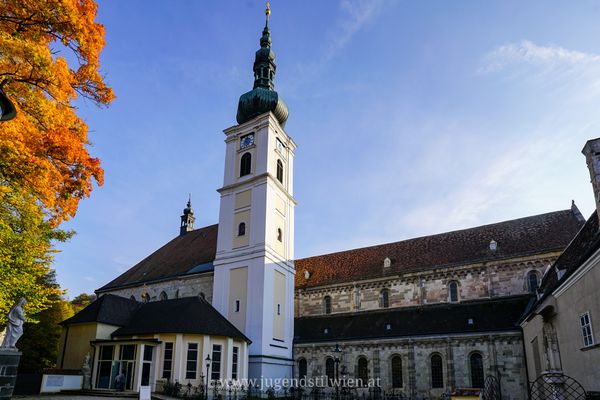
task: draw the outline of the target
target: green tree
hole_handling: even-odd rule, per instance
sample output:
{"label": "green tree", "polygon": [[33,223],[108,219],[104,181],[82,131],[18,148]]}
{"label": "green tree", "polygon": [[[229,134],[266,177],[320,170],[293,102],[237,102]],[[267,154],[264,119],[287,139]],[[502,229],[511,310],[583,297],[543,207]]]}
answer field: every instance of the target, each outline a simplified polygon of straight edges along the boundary
{"label": "green tree", "polygon": [[60,289],[55,277],[55,272],[52,271],[41,278],[40,285],[53,289],[53,293],[48,297],[51,301],[50,307],[32,316],[33,321],[25,323],[23,336],[16,345],[23,354],[20,362],[19,369],[19,373],[35,373],[40,372],[45,368],[51,368],[56,366],[62,327],[58,324],[73,315],[73,310],[71,304],[59,295]]}
{"label": "green tree", "polygon": [[38,205],[32,195],[24,191],[2,191],[0,185],[0,330],[6,325],[6,316],[18,298],[25,297],[28,302],[25,309],[29,319],[53,304],[62,293],[57,284],[48,284],[54,280],[53,275],[48,276],[55,251],[53,247],[53,242],[66,240],[73,234],[54,227],[44,217],[44,213]]}
{"label": "green tree", "polygon": [[94,294],[93,294],[82,293],[77,296],[70,302],[72,306],[74,313],[77,313],[97,299],[96,295]]}

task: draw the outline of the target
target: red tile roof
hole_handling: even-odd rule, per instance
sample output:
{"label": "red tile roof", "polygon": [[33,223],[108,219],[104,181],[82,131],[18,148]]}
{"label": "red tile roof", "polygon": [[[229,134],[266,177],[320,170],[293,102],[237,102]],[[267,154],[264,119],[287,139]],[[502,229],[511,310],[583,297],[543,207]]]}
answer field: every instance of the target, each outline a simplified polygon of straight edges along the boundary
{"label": "red tile roof", "polygon": [[[576,209],[565,210],[472,228],[335,253],[296,260],[296,287],[309,287],[378,277],[393,274],[475,262],[503,259],[532,254],[563,250],[585,222]],[[211,271],[216,252],[218,225],[211,225],[175,238],[115,279],[98,290],[99,292],[206,271]],[[392,260],[391,266],[384,273],[383,262],[386,257]],[[498,249],[494,252],[488,248],[491,240],[498,242]],[[305,271],[310,271],[310,279],[305,279]]]}
{"label": "red tile roof", "polygon": [[[584,223],[575,207],[575,212],[571,210],[564,210],[466,229],[340,252],[295,260],[296,275],[295,286],[301,288],[386,276],[387,275],[469,263],[495,260],[562,250],[566,247]],[[389,258],[392,262],[390,267],[384,271],[383,264],[385,258]],[[497,251],[490,251],[490,240],[497,241]],[[310,272],[310,277],[305,279],[305,271]]]}

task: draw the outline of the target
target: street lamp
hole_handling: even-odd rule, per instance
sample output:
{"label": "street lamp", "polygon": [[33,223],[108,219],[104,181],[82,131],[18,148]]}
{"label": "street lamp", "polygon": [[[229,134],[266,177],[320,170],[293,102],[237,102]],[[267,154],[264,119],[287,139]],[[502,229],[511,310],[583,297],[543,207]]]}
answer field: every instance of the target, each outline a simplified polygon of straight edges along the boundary
{"label": "street lamp", "polygon": [[205,360],[206,364],[206,377],[205,396],[205,400],[209,399],[208,398],[208,393],[209,375],[209,371],[211,363],[210,354],[207,356]]}
{"label": "street lamp", "polygon": [[7,121],[16,117],[16,109],[12,103],[0,88],[0,121]]}
{"label": "street lamp", "polygon": [[340,358],[342,351],[338,344],[336,343],[335,347],[333,350],[334,354],[335,370],[335,381],[336,395],[336,399],[339,400],[339,368]]}

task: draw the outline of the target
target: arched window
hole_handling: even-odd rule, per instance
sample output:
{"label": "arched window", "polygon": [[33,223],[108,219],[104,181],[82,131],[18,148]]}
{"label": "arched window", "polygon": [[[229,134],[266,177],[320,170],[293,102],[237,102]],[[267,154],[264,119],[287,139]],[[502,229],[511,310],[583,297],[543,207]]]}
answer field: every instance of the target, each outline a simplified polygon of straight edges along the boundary
{"label": "arched window", "polygon": [[[306,380],[307,376],[307,361],[305,358],[301,358],[298,362],[299,379],[301,380],[304,379]],[[301,383],[304,384],[306,383]]]}
{"label": "arched window", "polygon": [[368,384],[368,377],[369,373],[368,368],[368,361],[366,357],[360,357],[358,358],[357,363],[357,378],[360,380],[357,382],[359,386],[363,386]]}
{"label": "arched window", "polygon": [[329,296],[325,296],[323,300],[323,306],[325,315],[326,314],[331,314],[331,297]]}
{"label": "arched window", "polygon": [[442,357],[438,354],[432,355],[430,360],[431,374],[431,388],[444,388],[443,373]]}
{"label": "arched window", "polygon": [[402,369],[402,361],[400,355],[396,355],[392,357],[391,362],[392,384],[392,388],[400,388],[403,386]]}
{"label": "arched window", "polygon": [[380,306],[383,308],[388,308],[389,306],[389,289],[385,288],[386,289],[382,289],[380,295]]}
{"label": "arched window", "polygon": [[238,236],[244,236],[245,234],[246,228],[246,224],[243,222],[241,222],[238,226]]}
{"label": "arched window", "polygon": [[281,160],[277,160],[276,176],[278,181],[283,184],[283,172],[284,172],[283,168],[283,164]]}
{"label": "arched window", "polygon": [[165,294],[167,293],[163,291],[160,293],[160,297],[159,297],[161,301],[167,300],[168,298],[167,294]]}
{"label": "arched window", "polygon": [[536,293],[537,290],[539,285],[538,284],[538,277],[536,272],[534,271],[530,271],[527,276],[528,290],[531,293]]}
{"label": "arched window", "polygon": [[326,359],[325,368],[325,373],[327,378],[327,382],[329,386],[333,386],[333,382],[335,377],[334,374],[334,362],[333,358],[329,357]]}
{"label": "arched window", "polygon": [[147,303],[149,302],[150,298],[149,294],[148,293],[144,293],[143,295],[142,293],[141,299],[142,297],[142,302]]}
{"label": "arched window", "polygon": [[484,378],[483,359],[481,353],[472,353],[470,357],[470,363],[471,385],[474,388],[484,388]]}
{"label": "arched window", "polygon": [[248,151],[247,153],[243,154],[241,158],[240,167],[240,177],[247,175],[251,173],[251,155]]}
{"label": "arched window", "polygon": [[130,300],[136,301],[136,299],[134,295],[133,294],[130,298]]}
{"label": "arched window", "polygon": [[458,300],[458,285],[456,281],[453,281],[449,283],[448,287],[449,297],[449,301],[452,302],[457,302]]}
{"label": "arched window", "polygon": [[283,229],[279,228],[277,230],[277,240],[281,242],[282,242],[282,230]]}

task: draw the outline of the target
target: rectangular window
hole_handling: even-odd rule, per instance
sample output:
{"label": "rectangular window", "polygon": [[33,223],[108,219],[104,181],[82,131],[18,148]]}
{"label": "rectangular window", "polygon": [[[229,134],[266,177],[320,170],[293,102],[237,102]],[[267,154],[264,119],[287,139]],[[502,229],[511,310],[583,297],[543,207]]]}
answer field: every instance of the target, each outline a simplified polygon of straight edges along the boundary
{"label": "rectangular window", "polygon": [[188,343],[186,370],[185,379],[196,379],[197,377],[198,347],[198,343]]}
{"label": "rectangular window", "polygon": [[240,300],[235,300],[235,312],[240,312]]}
{"label": "rectangular window", "polygon": [[237,381],[238,377],[238,363],[239,351],[239,347],[235,346],[233,347],[232,356],[232,379]]}
{"label": "rectangular window", "polygon": [[589,312],[587,312],[580,316],[580,321],[582,332],[584,347],[590,346],[594,344],[593,332]]}
{"label": "rectangular window", "polygon": [[222,347],[223,346],[214,344],[213,346],[212,355],[212,363],[211,376],[211,380],[218,380],[220,379],[221,367],[221,355]]}
{"label": "rectangular window", "polygon": [[277,304],[277,315],[281,315],[281,304]]}
{"label": "rectangular window", "polygon": [[164,347],[163,363],[163,367],[162,378],[171,379],[172,377],[172,373],[173,351],[173,342],[165,342]]}
{"label": "rectangular window", "polygon": [[99,362],[98,360],[96,388],[109,389],[111,383],[112,363],[114,352],[114,346],[110,345],[100,346]]}

